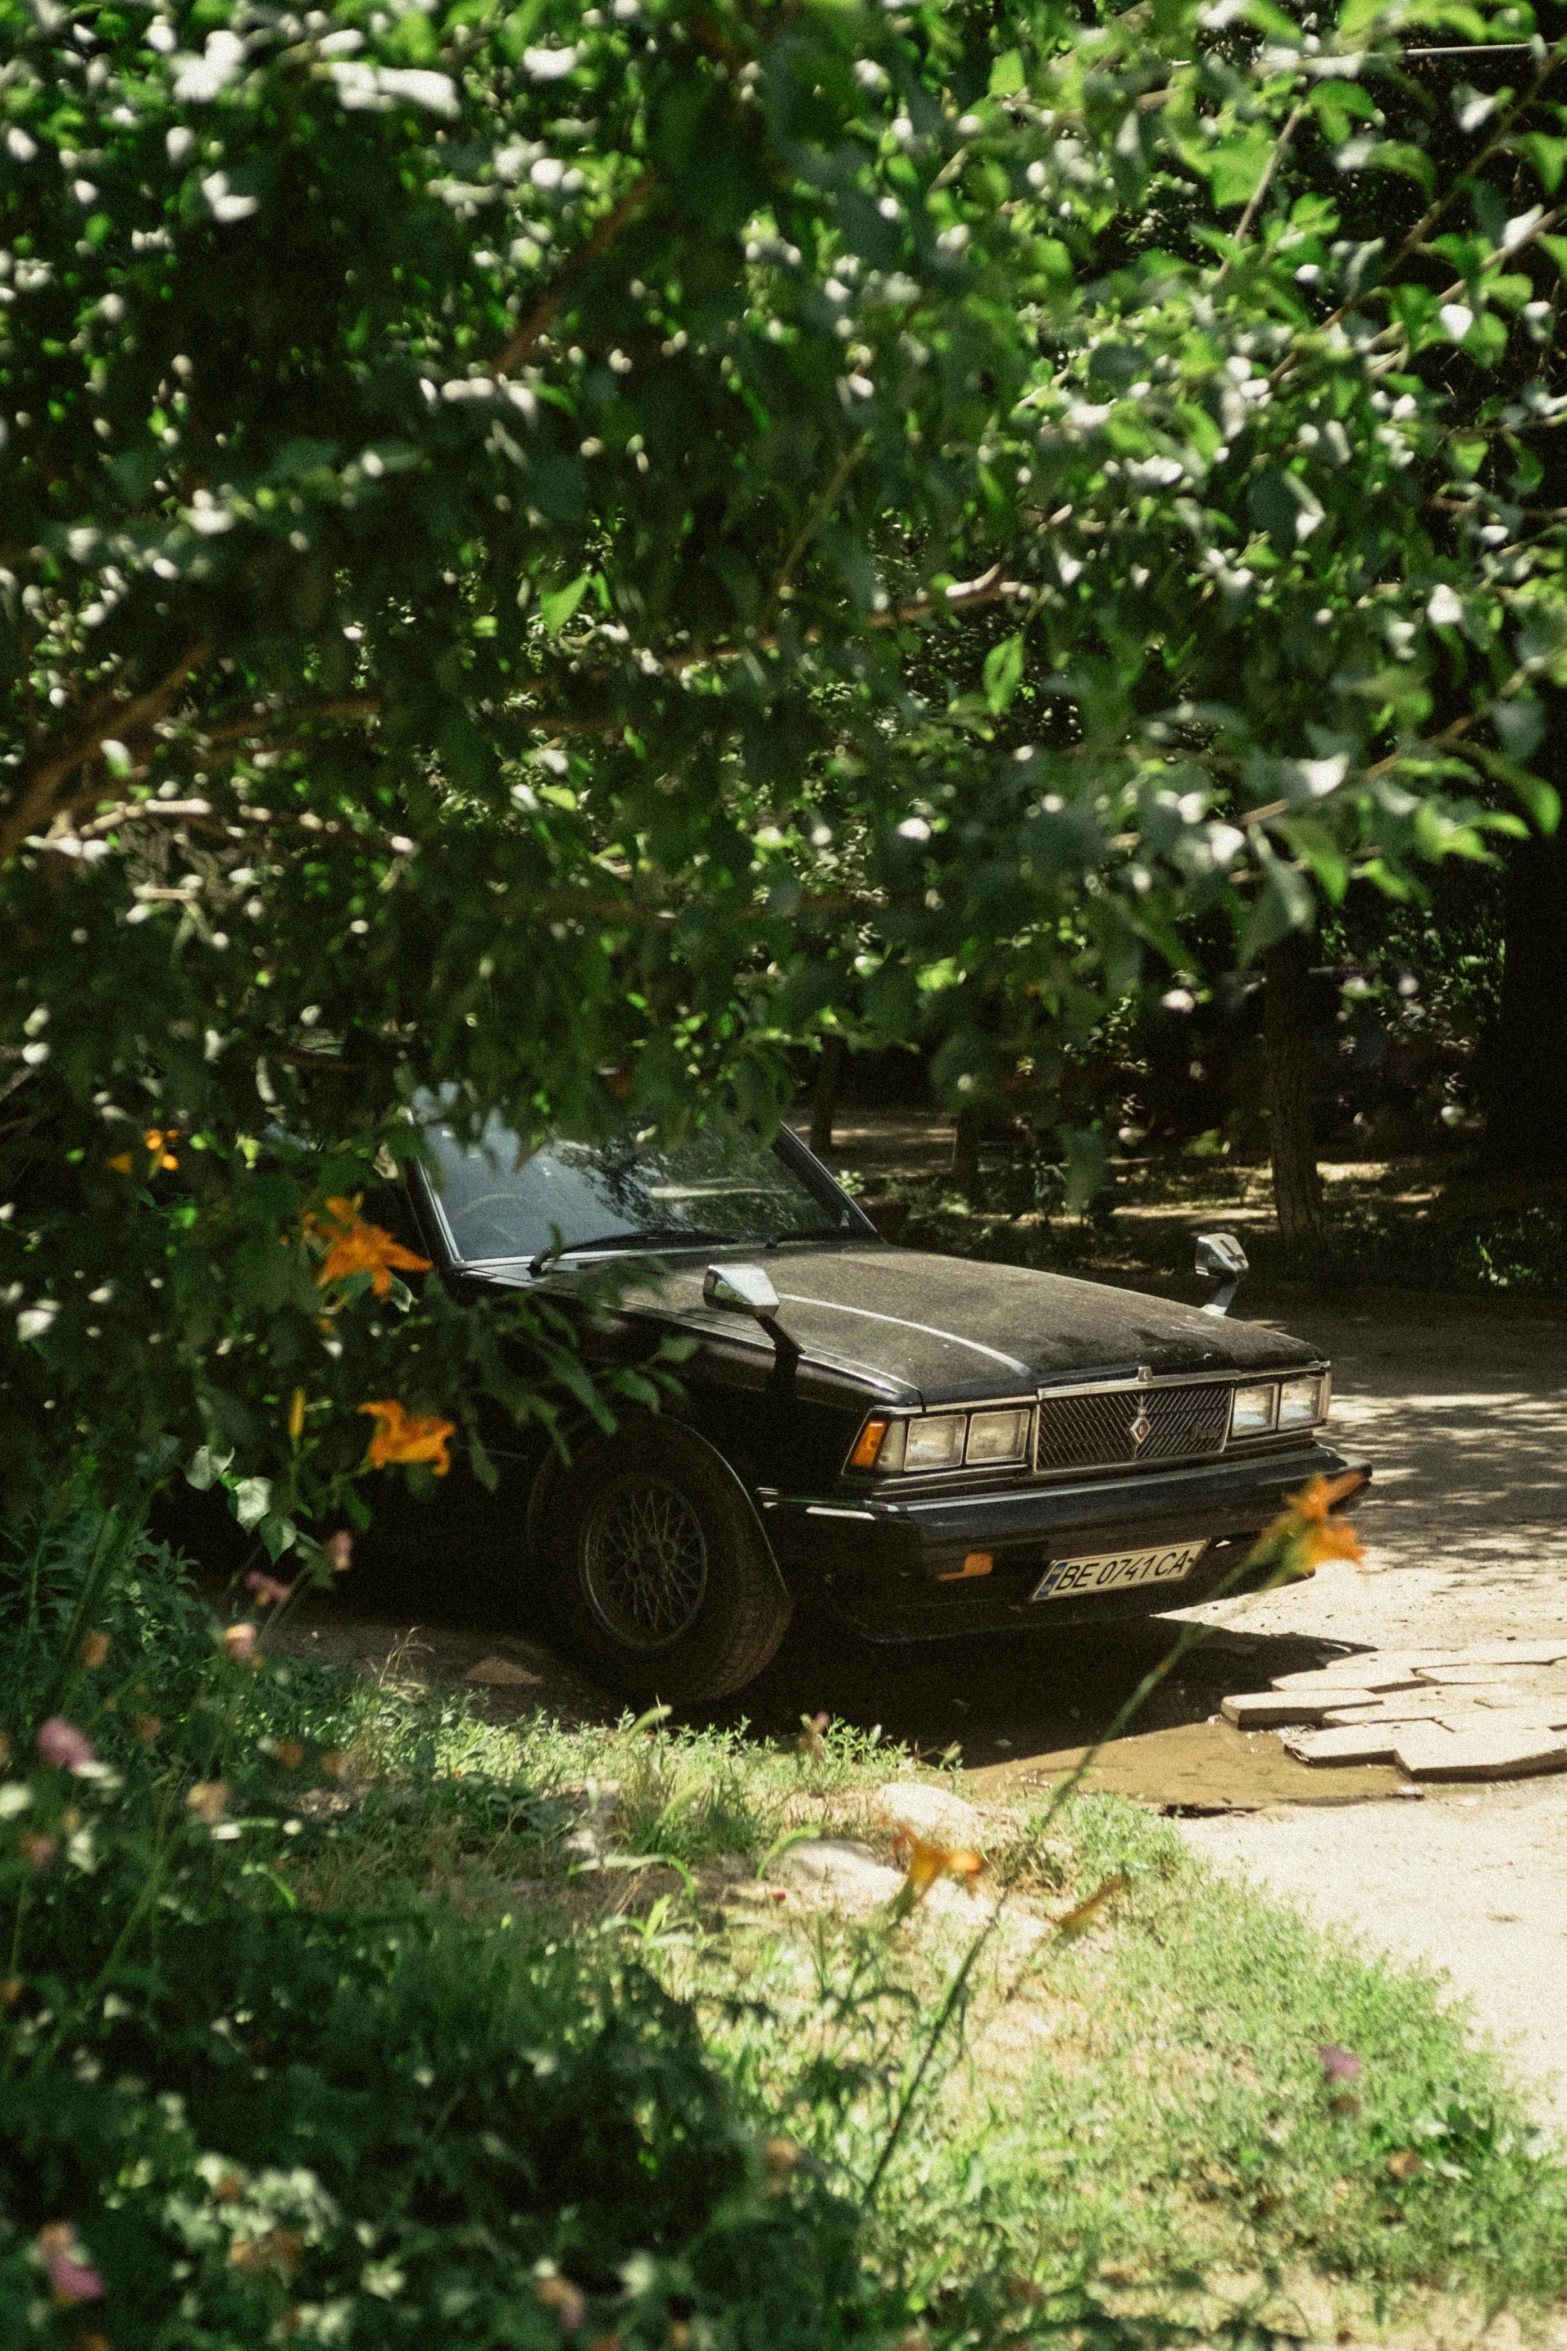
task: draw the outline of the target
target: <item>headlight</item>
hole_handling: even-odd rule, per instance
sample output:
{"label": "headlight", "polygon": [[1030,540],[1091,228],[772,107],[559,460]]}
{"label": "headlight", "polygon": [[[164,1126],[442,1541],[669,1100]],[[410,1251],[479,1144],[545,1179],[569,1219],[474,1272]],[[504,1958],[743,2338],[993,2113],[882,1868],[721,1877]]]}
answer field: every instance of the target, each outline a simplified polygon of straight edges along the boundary
{"label": "headlight", "polygon": [[1315,1374],[1285,1382],[1280,1389],[1278,1423],[1279,1429],[1307,1427],[1325,1419],[1330,1382],[1327,1375]]}
{"label": "headlight", "polygon": [[965,1457],[967,1464],[976,1466],[1024,1460],[1027,1451],[1030,1413],[1025,1410],[998,1410],[976,1413],[970,1417]]}
{"label": "headlight", "polygon": [[1268,1433],[1275,1427],[1279,1393],[1277,1384],[1271,1383],[1235,1388],[1232,1397],[1230,1431],[1232,1438]]}
{"label": "headlight", "polygon": [[939,1469],[958,1465],[963,1459],[966,1417],[958,1413],[917,1418],[905,1424],[906,1430],[903,1466],[907,1471]]}
{"label": "headlight", "polygon": [[866,1420],[845,1465],[849,1471],[875,1471],[878,1475],[903,1472],[934,1472],[962,1467],[983,1468],[1026,1464],[1030,1458],[1033,1416],[1032,1407],[986,1409],[970,1414],[949,1412],[898,1418],[876,1416]]}

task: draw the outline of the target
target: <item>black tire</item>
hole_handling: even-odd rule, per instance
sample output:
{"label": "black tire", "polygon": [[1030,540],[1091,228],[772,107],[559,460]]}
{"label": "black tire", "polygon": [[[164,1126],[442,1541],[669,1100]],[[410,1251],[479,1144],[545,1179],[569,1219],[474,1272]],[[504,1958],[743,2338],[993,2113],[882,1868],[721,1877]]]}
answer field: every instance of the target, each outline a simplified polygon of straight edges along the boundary
{"label": "black tire", "polygon": [[624,1423],[612,1438],[578,1438],[570,1469],[548,1468],[536,1486],[529,1514],[529,1544],[535,1581],[566,1655],[600,1685],[641,1705],[659,1700],[681,1703],[729,1695],[753,1679],[773,1656],[789,1623],[793,1607],[743,1490],[717,1453],[672,1423]]}

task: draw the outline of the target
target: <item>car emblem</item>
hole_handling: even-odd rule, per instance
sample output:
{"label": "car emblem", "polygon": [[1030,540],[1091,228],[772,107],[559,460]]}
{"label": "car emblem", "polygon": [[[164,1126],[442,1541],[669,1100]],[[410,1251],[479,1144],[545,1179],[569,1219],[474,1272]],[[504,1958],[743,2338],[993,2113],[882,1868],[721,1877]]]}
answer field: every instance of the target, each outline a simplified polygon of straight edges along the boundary
{"label": "car emblem", "polygon": [[1152,1432],[1152,1423],[1145,1409],[1140,1407],[1136,1415],[1129,1424],[1128,1433],[1134,1446],[1140,1448]]}

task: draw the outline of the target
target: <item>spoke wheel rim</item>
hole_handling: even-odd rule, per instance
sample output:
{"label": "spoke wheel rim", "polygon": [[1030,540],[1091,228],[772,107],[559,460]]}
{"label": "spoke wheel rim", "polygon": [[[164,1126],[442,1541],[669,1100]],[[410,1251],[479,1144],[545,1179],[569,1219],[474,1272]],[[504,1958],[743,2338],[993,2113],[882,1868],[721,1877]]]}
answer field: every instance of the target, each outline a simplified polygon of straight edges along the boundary
{"label": "spoke wheel rim", "polygon": [[705,1596],[708,1579],[708,1547],[698,1513],[678,1487],[655,1477],[638,1474],[617,1478],[592,1504],[583,1526],[580,1553],[583,1590],[597,1622],[618,1644],[645,1652],[667,1648],[691,1628]]}

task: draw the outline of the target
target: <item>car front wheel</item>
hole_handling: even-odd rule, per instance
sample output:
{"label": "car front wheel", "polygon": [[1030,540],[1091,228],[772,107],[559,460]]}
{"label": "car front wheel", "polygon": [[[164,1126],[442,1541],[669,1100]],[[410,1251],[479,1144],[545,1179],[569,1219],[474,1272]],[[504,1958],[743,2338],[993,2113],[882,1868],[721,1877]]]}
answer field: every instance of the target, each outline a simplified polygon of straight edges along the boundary
{"label": "car front wheel", "polygon": [[737,1690],[755,1677],[774,1654],[790,1619],[791,1603],[743,1492],[722,1460],[674,1425],[647,1424],[579,1444],[570,1468],[546,1476],[529,1517],[534,1566],[564,1648],[582,1669],[613,1692],[638,1702],[711,1700]]}

